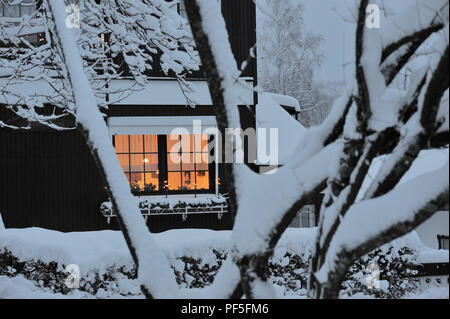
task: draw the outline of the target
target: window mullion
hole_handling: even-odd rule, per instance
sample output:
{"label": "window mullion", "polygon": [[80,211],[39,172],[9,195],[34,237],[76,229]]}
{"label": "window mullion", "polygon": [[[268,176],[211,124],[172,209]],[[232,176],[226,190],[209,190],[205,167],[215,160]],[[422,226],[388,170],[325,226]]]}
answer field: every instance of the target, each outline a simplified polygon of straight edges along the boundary
{"label": "window mullion", "polygon": [[158,155],[158,164],[159,176],[158,174],[159,180],[159,188],[161,192],[163,191],[164,187],[165,181],[168,181],[168,165],[167,160],[168,156],[167,149],[167,136],[165,135],[158,135],[157,137],[157,141],[158,149],[157,147]]}
{"label": "window mullion", "polygon": [[129,164],[128,171],[128,180],[131,186],[131,168],[131,137],[132,136],[128,135],[128,160]]}
{"label": "window mullion", "polygon": [[143,164],[144,184],[144,190],[145,192],[145,188],[147,183],[146,182],[146,164],[145,160],[146,156],[145,151],[145,135],[142,135],[143,152],[143,162],[142,166]]}

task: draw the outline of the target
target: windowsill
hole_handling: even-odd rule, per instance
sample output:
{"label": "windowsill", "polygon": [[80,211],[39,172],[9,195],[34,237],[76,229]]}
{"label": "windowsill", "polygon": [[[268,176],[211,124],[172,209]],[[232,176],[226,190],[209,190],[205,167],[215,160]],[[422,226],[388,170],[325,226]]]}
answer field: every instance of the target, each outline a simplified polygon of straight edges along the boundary
{"label": "windowsill", "polygon": [[209,198],[212,196],[216,196],[216,194],[211,192],[212,193],[207,193],[187,194],[177,194],[159,195],[148,195],[140,196],[136,195],[134,196],[142,200],[147,200],[156,201],[159,199],[163,200],[164,199],[170,197],[171,199],[180,200],[198,198]]}
{"label": "windowsill", "polygon": [[134,197],[138,198],[141,200],[147,200],[156,201],[159,199],[164,200],[162,199],[169,198],[182,201],[186,199],[199,198],[210,198],[211,196],[215,196],[217,195],[213,192],[209,192],[207,193],[187,194],[178,194],[174,193],[165,195],[158,194],[152,195],[134,195]]}

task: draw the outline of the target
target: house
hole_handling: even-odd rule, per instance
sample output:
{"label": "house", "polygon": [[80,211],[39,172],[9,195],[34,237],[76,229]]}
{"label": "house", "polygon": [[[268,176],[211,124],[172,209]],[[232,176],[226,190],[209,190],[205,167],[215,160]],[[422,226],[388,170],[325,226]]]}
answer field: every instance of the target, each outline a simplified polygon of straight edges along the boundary
{"label": "house", "polygon": [[[118,101],[108,107],[106,119],[117,155],[151,231],[158,232],[175,228],[191,228],[230,229],[233,221],[227,210],[225,186],[226,181],[222,178],[222,166],[214,159],[209,161],[211,155],[204,152],[204,145],[211,141],[211,137],[202,133],[208,129],[217,127],[214,110],[205,76],[201,70],[190,74],[188,81],[194,90],[197,104],[195,108],[187,106],[186,99],[176,79],[162,72],[156,55],[155,64],[147,87],[124,97],[110,95],[105,97],[106,101]],[[118,228],[117,223],[112,213],[103,181],[82,137],[76,129],[58,131],[32,123],[32,130],[13,130],[0,126],[0,213],[7,228],[39,227],[64,231],[86,231]],[[247,59],[250,50],[256,42],[255,6],[252,0],[223,0],[221,6],[230,36],[231,47],[239,65]],[[35,9],[33,1],[25,1],[20,4],[10,4],[0,0],[0,18],[12,20],[17,19]],[[254,107],[256,100],[253,91],[242,88],[241,122],[247,127],[254,126]],[[242,80],[251,88],[257,83],[255,58],[242,75]],[[16,124],[20,121],[4,107],[0,107],[0,121]],[[125,77],[108,83],[111,88],[125,88],[133,85],[132,81]],[[30,41],[39,41],[42,37],[37,28],[22,34]],[[29,84],[16,90],[39,90],[46,89]],[[193,132],[193,122],[201,124],[201,132]],[[185,14],[183,6],[174,2],[181,15]],[[68,117],[61,120],[70,124],[75,119]],[[172,134],[175,128],[183,131],[178,134]],[[0,98],[0,105],[8,102]]]}
{"label": "house", "polygon": [[[265,160],[259,157],[257,160],[259,172],[266,174],[286,164],[288,160],[295,156],[296,142],[306,135],[306,128],[297,120],[300,112],[300,106],[297,100],[288,96],[266,92],[259,94],[258,101],[259,102],[256,108],[256,130],[265,129],[266,135],[272,129],[277,128],[278,141],[276,165],[271,164],[269,160]],[[323,194],[319,193],[311,196],[309,203],[300,209],[289,227],[296,228],[310,228],[318,225],[320,208],[323,198]],[[272,150],[271,140],[265,137],[261,139],[266,141],[265,150]],[[258,147],[263,146],[258,143]]]}
{"label": "house", "polygon": [[[156,54],[148,86],[130,94],[109,94],[104,97],[106,102],[112,101],[105,112],[111,139],[122,167],[129,181],[131,189],[152,233],[178,228],[232,229],[232,219],[228,211],[226,188],[226,179],[222,178],[224,169],[215,156],[204,151],[206,144],[214,141],[214,137],[203,133],[217,128],[214,108],[205,76],[201,69],[189,75],[188,82],[195,92],[196,108],[187,106],[185,95],[175,78],[163,72]],[[58,131],[31,122],[32,130],[12,130],[7,127],[0,128],[0,213],[7,228],[39,227],[69,232],[111,229],[118,227],[103,181],[81,135],[75,129]],[[306,131],[297,120],[300,108],[296,99],[278,94],[266,93],[259,95],[241,85],[238,86],[243,104],[240,108],[242,129],[274,128],[278,130],[279,148],[276,155],[277,167],[284,165],[293,152],[293,136],[300,138]],[[231,47],[239,65],[248,58],[249,52],[256,42],[256,23],[255,6],[252,0],[223,0],[221,6],[230,37]],[[320,194],[299,212],[292,227],[315,227],[322,198]],[[34,1],[26,1],[19,4],[8,4],[0,0],[0,17],[13,21],[35,10]],[[257,84],[257,59],[253,59],[240,78],[251,88]],[[109,89],[120,91],[133,87],[134,82],[125,76],[109,83]],[[31,30],[21,30],[21,35],[31,42],[44,41],[37,25]],[[0,121],[17,126],[21,120],[0,106]],[[265,173],[273,167],[267,162],[248,163],[256,172]],[[45,90],[45,86],[26,84],[15,89],[35,92]],[[69,127],[74,127],[74,118],[64,117],[59,120]],[[173,2],[182,17],[186,14],[182,3]],[[0,105],[9,102],[0,98]],[[44,109],[54,110],[49,104]],[[174,134],[174,128],[181,132]]]}

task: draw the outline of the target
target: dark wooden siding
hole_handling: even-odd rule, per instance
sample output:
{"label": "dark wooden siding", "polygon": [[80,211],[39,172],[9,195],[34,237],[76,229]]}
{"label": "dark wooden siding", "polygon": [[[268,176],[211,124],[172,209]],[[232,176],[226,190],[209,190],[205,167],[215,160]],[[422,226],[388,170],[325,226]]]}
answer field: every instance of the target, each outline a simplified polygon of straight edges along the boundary
{"label": "dark wooden siding", "polygon": [[65,231],[103,230],[106,226],[105,220],[98,214],[98,206],[105,198],[105,192],[99,174],[87,148],[79,134],[75,131],[59,133],[49,132],[24,132],[0,130],[0,210],[6,227],[16,228],[31,227],[40,227]]}
{"label": "dark wooden siding", "polygon": [[[232,50],[234,54],[239,68],[243,62],[246,61],[249,55],[251,49],[256,43],[256,12],[253,0],[222,0],[222,13],[224,17],[229,35]],[[256,80],[257,79],[256,64],[256,59],[252,59],[252,63],[247,68],[243,75],[244,76],[252,77]]]}
{"label": "dark wooden siding", "polygon": [[143,116],[215,116],[215,110],[213,106],[209,105],[198,105],[193,108],[183,105],[110,105],[107,113],[109,117]]}
{"label": "dark wooden siding", "polygon": [[[119,229],[114,219],[108,225],[106,220],[99,212],[99,205],[107,199],[103,183],[96,166],[82,137],[77,131],[55,132],[33,132],[15,131],[0,129],[0,212],[6,227],[11,228],[39,227],[67,232],[74,231],[91,231],[109,229]],[[181,216],[157,216],[149,218],[148,223],[151,232],[161,232],[169,229],[190,228],[207,228],[216,230],[231,229],[231,222],[229,217],[226,213],[220,221],[216,215],[202,215],[188,216],[187,220],[183,221]]]}
{"label": "dark wooden siding", "polygon": [[[0,212],[7,228],[41,227],[63,231],[88,231],[118,228],[114,220],[109,225],[99,211],[99,206],[106,198],[104,186],[94,162],[81,136],[77,131],[55,132],[45,130],[29,132],[0,129]],[[230,37],[231,46],[239,66],[247,59],[251,48],[256,42],[256,24],[255,7],[252,0],[222,0],[222,9]],[[201,215],[189,216],[185,222],[181,216],[159,216],[149,218],[148,225],[152,232],[159,232],[170,229],[187,228],[208,228],[217,230],[230,229],[232,224],[229,214],[225,214],[220,221],[216,215]],[[183,106],[176,106],[177,110],[167,107],[144,108],[141,106],[117,106],[110,109],[110,116],[168,116],[176,114],[181,115],[194,115],[198,116],[213,115],[213,106],[199,106],[195,109]],[[254,116],[241,109],[241,119],[246,127],[254,125]],[[243,75],[256,78],[256,63],[254,59]],[[0,106],[0,119],[12,120],[11,124],[22,125],[11,118],[11,114],[2,114]],[[226,181],[222,181],[222,188]]]}

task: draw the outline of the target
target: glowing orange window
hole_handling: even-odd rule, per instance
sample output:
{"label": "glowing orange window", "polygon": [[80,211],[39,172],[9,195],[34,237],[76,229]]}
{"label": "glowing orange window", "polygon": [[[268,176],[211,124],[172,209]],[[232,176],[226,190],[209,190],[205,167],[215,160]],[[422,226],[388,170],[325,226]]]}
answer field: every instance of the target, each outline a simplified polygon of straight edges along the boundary
{"label": "glowing orange window", "polygon": [[208,135],[167,135],[167,161],[168,173],[167,186],[169,190],[181,191],[210,190],[210,176],[209,165],[210,159],[208,149]]}
{"label": "glowing orange window", "polygon": [[133,192],[151,192],[159,190],[158,147],[158,140],[157,135],[115,135],[115,148],[120,163],[129,181]]}

